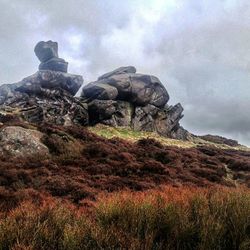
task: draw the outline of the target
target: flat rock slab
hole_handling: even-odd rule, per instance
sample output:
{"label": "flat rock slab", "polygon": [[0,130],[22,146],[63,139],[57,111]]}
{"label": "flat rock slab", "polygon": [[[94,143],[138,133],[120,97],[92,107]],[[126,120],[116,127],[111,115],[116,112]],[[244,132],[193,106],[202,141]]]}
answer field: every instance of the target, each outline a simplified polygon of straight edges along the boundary
{"label": "flat rock slab", "polygon": [[109,78],[114,75],[129,73],[136,73],[136,68],[133,66],[124,66],[126,67],[121,67],[116,69],[113,71],[107,73],[99,77],[98,80],[103,80],[101,79]]}
{"label": "flat rock slab", "polygon": [[57,71],[67,73],[68,69],[68,61],[67,63],[64,59],[58,58],[53,58],[45,62],[40,63],[39,68],[39,70],[46,70]]}

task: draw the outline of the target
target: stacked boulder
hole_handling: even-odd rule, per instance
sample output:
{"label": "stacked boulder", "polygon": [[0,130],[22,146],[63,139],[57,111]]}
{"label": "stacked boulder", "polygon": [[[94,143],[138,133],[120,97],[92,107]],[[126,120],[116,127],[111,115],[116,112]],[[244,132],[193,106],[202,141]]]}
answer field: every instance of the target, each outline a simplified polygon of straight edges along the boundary
{"label": "stacked boulder", "polygon": [[62,59],[58,58],[58,44],[51,41],[46,42],[40,42],[36,45],[35,52],[41,62],[39,67],[39,71],[17,83],[11,84],[5,84],[0,86],[0,122],[7,119],[8,115],[18,115],[19,118],[32,123],[39,123],[44,122],[65,125],[75,124],[86,125],[88,124],[88,116],[87,105],[81,102],[76,98],[74,96],[79,89],[83,85],[83,80],[82,76],[69,74],[67,72],[67,63]]}
{"label": "stacked boulder", "polygon": [[186,139],[189,133],[179,125],[179,120],[183,117],[182,112],[184,111],[180,103],[173,106],[166,105],[170,98],[168,92],[158,78],[154,76],[141,74],[136,73],[136,69],[131,66],[119,68],[98,78],[98,80],[87,85],[82,90],[81,97],[83,102],[88,103],[89,119],[91,125],[100,123],[116,127],[119,126],[130,127],[134,130],[156,132],[161,135],[174,138],[182,139]]}
{"label": "stacked boulder", "polygon": [[58,42],[48,41],[47,42],[41,41],[35,47],[34,51],[36,55],[40,61],[39,70],[50,70],[63,72],[67,73],[68,65],[68,64],[65,60],[58,57]]}

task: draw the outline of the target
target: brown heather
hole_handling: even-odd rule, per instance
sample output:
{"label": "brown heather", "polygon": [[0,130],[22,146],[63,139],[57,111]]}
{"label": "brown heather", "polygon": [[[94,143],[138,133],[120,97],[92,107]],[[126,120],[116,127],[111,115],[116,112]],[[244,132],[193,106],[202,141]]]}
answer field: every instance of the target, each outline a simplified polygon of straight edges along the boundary
{"label": "brown heather", "polygon": [[191,249],[207,250],[222,249],[226,250],[235,249],[246,250],[250,248],[250,195],[249,191],[241,189],[217,188],[185,188],[163,187],[157,190],[138,192],[125,191],[99,197],[92,207],[87,209],[80,209],[66,203],[46,198],[38,205],[30,202],[25,202],[9,212],[2,212],[0,219],[0,249],[26,249],[39,250],[68,249],[72,250],[91,249]]}
{"label": "brown heather", "polygon": [[51,156],[47,158],[39,156],[11,159],[7,156],[0,159],[0,250],[11,249],[15,250],[85,249],[195,249],[203,250],[216,249],[250,249],[250,193],[248,188],[250,184],[250,151],[245,151],[204,146],[188,147],[167,146],[151,138],[142,138],[134,142],[117,138],[108,139],[92,133],[86,129],[78,127],[63,127],[44,125],[37,128],[44,133],[43,142],[50,148]]}

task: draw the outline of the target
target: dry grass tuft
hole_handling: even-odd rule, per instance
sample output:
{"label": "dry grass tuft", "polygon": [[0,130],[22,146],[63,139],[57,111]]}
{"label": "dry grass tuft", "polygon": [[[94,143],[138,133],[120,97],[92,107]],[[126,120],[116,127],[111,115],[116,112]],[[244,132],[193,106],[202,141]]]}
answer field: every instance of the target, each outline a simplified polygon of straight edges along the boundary
{"label": "dry grass tuft", "polygon": [[22,204],[10,212],[1,214],[0,221],[0,249],[20,249],[41,250],[68,249],[72,250],[89,249],[175,249],[210,250],[219,249],[223,250],[238,249],[247,250],[250,246],[250,195],[249,190],[239,189],[235,190],[223,188],[204,189],[198,188],[181,188],[165,187],[161,189],[136,193],[127,191],[101,196],[93,207],[87,210],[80,210],[70,205],[48,199],[38,206],[28,202]]}

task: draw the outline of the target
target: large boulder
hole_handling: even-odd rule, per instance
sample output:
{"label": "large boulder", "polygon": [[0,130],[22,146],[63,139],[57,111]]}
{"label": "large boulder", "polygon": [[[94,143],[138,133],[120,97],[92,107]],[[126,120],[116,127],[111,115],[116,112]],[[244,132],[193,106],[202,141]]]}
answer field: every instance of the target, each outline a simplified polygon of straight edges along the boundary
{"label": "large boulder", "polygon": [[95,100],[115,100],[118,95],[118,91],[116,88],[106,84],[102,84],[102,82],[92,82],[94,83],[90,83],[84,87],[84,91],[82,91],[81,98],[86,101],[89,102]]}
{"label": "large boulder", "polygon": [[72,95],[75,95],[83,84],[83,80],[82,76],[78,75],[76,75],[54,71],[48,70],[41,70],[43,71],[39,71],[32,75],[23,79],[19,84],[20,86],[19,91],[27,91],[25,92],[32,91],[30,92],[35,91],[40,88],[51,89],[62,89],[66,91]]}
{"label": "large boulder", "polygon": [[75,95],[81,86],[83,82],[82,76],[78,75],[74,75],[66,73],[51,71],[40,71],[30,76],[25,78],[21,81],[17,83],[9,84],[5,84],[0,86],[0,105],[7,105],[12,103],[19,99],[23,98],[24,94],[29,95],[34,95],[41,96],[44,92],[52,90],[62,90],[66,93],[70,95]]}
{"label": "large boulder", "polygon": [[46,42],[42,41],[35,46],[34,51],[41,63],[39,66],[39,70],[50,70],[63,72],[67,73],[68,65],[68,63],[64,60],[58,57],[58,46],[57,42],[49,41]]}
{"label": "large boulder", "polygon": [[157,107],[164,107],[169,100],[169,96],[167,91],[158,78],[153,76],[140,74],[120,74],[112,76],[112,77],[108,84],[118,89],[118,99],[128,101],[136,105],[141,106],[145,106],[151,104]]}
{"label": "large boulder", "polygon": [[43,41],[38,42],[34,49],[34,51],[36,55],[40,61],[41,62],[45,62],[53,58],[58,58],[58,43],[50,40],[50,41],[45,42]]}
{"label": "large boulder", "polygon": [[[145,106],[149,104],[153,105],[160,108],[165,106],[169,99],[168,92],[158,78],[154,76],[139,74],[135,73],[135,68],[130,66],[131,67],[123,67],[115,70],[100,77],[98,81],[89,84],[83,88],[81,96],[86,99],[92,100],[96,99],[105,100],[111,99],[129,102],[135,105],[141,106]],[[117,90],[118,94],[116,95],[114,94],[115,92],[114,88]]]}
{"label": "large boulder", "polygon": [[17,126],[8,126],[10,127],[5,127],[0,130],[0,155],[8,156],[13,157],[33,156],[37,156],[39,155],[44,157],[45,156],[49,155],[49,150],[41,141],[41,139],[43,135],[42,133],[36,130],[31,129],[27,129]]}

